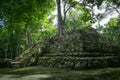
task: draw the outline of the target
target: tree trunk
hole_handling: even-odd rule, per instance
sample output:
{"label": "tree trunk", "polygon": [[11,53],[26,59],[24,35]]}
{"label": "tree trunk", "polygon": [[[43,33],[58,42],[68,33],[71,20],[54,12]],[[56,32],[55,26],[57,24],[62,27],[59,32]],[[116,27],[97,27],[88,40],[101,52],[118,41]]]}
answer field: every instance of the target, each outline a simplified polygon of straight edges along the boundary
{"label": "tree trunk", "polygon": [[10,51],[10,59],[13,59],[13,48],[11,46]]}
{"label": "tree trunk", "polygon": [[58,33],[59,35],[63,35],[64,31],[64,24],[62,19],[61,10],[61,0],[56,0],[57,4],[57,11],[58,23]]}
{"label": "tree trunk", "polygon": [[29,26],[27,24],[25,27],[25,49],[27,49],[28,48],[30,44],[29,35]]}
{"label": "tree trunk", "polygon": [[6,47],[5,52],[5,59],[7,59],[8,55],[7,56],[8,52],[8,47]]}
{"label": "tree trunk", "polygon": [[19,48],[20,44],[19,46],[19,40],[18,43],[16,47],[16,56],[14,57],[18,57],[19,55]]}

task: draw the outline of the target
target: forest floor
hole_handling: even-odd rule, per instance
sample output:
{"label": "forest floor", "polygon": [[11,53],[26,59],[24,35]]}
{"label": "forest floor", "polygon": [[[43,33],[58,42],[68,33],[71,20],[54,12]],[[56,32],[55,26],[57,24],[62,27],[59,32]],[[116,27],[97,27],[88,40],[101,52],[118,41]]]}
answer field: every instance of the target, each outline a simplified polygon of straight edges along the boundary
{"label": "forest floor", "polygon": [[0,69],[0,80],[120,80],[120,68],[106,68],[102,69],[86,70],[78,70],[80,71],[76,70],[65,69],[51,68],[35,67],[27,67],[23,68],[15,68],[17,69],[10,68],[4,69]]}

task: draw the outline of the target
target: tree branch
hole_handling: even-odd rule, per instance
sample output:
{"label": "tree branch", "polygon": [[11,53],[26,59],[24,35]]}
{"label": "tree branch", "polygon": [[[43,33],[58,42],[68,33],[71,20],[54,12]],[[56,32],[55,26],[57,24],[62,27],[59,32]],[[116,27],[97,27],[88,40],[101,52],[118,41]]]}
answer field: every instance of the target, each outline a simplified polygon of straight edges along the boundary
{"label": "tree branch", "polygon": [[[67,8],[65,12],[67,13],[70,8],[76,5],[76,4],[71,4],[73,5],[71,5]],[[81,1],[82,0],[79,0],[78,3]],[[74,3],[76,1],[72,2]]]}
{"label": "tree branch", "polygon": [[119,10],[115,7],[112,8],[115,9],[118,14],[120,15],[120,14]]}
{"label": "tree branch", "polygon": [[63,7],[64,8],[63,13],[64,11],[64,17],[63,22],[65,25],[66,13],[66,7],[68,0],[66,0]]}
{"label": "tree branch", "polygon": [[[63,21],[65,25],[65,23],[66,15],[70,8],[76,5],[73,1],[73,4],[71,5],[66,9],[65,10],[68,0],[66,0],[64,6],[64,17]],[[82,0],[79,0],[78,3],[81,1]]]}

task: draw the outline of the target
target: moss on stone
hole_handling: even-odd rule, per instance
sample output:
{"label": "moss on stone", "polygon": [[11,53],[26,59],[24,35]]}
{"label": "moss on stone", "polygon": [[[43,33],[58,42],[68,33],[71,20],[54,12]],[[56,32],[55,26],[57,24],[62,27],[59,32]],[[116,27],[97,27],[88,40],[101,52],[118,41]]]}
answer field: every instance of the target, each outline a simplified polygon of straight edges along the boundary
{"label": "moss on stone", "polygon": [[97,33],[98,32],[94,30],[96,29],[90,28],[86,28],[88,29],[80,29],[73,32],[69,32],[65,34],[62,36],[54,36],[47,41],[45,45],[44,50],[47,50],[47,53],[73,53],[88,52],[95,53],[93,52],[108,53],[119,53],[120,49],[116,44],[116,43],[108,38],[104,37]]}
{"label": "moss on stone", "polygon": [[120,59],[117,57],[111,57],[113,56],[109,57],[108,56],[106,57],[40,57],[39,60],[38,65],[42,65],[48,67],[55,67],[64,68],[79,69],[92,69],[96,68],[111,67],[120,66]]}

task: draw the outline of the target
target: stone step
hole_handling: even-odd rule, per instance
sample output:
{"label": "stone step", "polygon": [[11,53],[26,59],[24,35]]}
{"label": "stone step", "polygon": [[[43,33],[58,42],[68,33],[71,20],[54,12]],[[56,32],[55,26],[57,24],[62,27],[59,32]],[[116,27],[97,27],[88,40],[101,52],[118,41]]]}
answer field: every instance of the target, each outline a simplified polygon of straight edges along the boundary
{"label": "stone step", "polygon": [[11,61],[11,67],[14,68],[19,68],[23,67],[23,66],[22,62],[17,61],[13,61],[12,63]]}
{"label": "stone step", "polygon": [[106,57],[39,57],[38,63],[37,65],[48,67],[64,68],[77,69],[77,70],[84,69],[93,69],[98,68],[111,67],[115,67],[120,66],[120,58],[116,56],[117,57],[113,56],[106,56],[108,57],[104,56]]}
{"label": "stone step", "polygon": [[100,57],[104,56],[102,57],[107,56],[116,56],[116,54],[110,54],[96,53],[59,53],[57,54],[46,54],[43,56],[54,57],[60,56],[67,57],[71,57],[69,56],[74,57]]}

